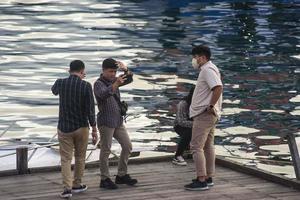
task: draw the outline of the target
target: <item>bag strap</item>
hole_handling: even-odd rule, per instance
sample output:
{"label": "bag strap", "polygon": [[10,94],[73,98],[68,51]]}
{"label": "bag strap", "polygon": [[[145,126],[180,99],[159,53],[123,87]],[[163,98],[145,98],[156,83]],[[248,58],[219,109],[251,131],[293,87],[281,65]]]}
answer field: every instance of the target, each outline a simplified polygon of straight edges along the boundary
{"label": "bag strap", "polygon": [[113,96],[117,102],[120,107],[121,107],[121,102],[119,97],[115,94],[113,94]]}

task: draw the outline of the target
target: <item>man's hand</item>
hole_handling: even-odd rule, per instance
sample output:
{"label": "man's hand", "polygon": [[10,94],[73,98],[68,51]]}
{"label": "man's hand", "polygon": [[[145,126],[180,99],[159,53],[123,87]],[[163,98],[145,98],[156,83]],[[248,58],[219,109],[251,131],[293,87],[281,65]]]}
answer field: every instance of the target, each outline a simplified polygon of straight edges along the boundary
{"label": "man's hand", "polygon": [[86,77],[86,73],[85,72],[81,72],[80,74],[79,72],[79,75],[82,80]]}
{"label": "man's hand", "polygon": [[127,80],[126,75],[120,75],[112,85],[113,89],[114,92],[119,86],[120,86]]}
{"label": "man's hand", "polygon": [[115,62],[117,63],[117,65],[121,70],[126,72],[127,70],[128,72],[128,69],[126,65],[122,62],[120,61]]}
{"label": "man's hand", "polygon": [[92,134],[91,132],[92,136],[92,141],[93,145],[95,145],[98,139],[97,129],[92,129]]}
{"label": "man's hand", "polygon": [[207,107],[206,110],[207,112],[216,116],[217,116],[216,112],[216,108],[215,110],[214,106],[211,105]]}

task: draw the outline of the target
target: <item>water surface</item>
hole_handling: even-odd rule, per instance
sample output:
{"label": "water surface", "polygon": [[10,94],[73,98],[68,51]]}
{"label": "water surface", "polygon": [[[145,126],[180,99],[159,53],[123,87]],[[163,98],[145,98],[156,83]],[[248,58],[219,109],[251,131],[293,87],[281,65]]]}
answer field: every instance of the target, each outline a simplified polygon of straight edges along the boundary
{"label": "water surface", "polygon": [[[141,150],[154,149],[161,152],[169,152],[174,150],[176,135],[172,128],[176,104],[187,92],[196,79],[198,74],[191,67],[191,50],[193,45],[204,44],[211,46],[213,56],[212,60],[222,71],[224,86],[224,110],[216,135],[217,153],[247,164],[291,177],[295,177],[292,167],[284,162],[291,160],[285,140],[277,140],[268,136],[276,136],[281,133],[299,133],[300,97],[299,93],[300,85],[300,3],[296,1],[190,1],[126,0],[122,1],[88,0],[80,1],[64,0],[60,1],[40,0],[4,0],[0,4],[0,133],[6,131],[2,138],[29,137],[31,142],[35,138],[39,141],[49,141],[55,135],[58,112],[58,99],[50,93],[51,86],[57,78],[66,77],[69,62],[74,59],[82,59],[87,65],[87,80],[93,83],[100,74],[100,64],[107,56],[126,62],[135,74],[135,81],[122,89],[122,96],[130,105],[127,126],[135,148]],[[46,157],[50,163],[58,164],[57,158],[51,161],[51,155],[56,156],[58,152],[46,149],[35,156]],[[6,169],[15,164],[9,159],[0,167]],[[29,164],[33,166],[37,166],[33,157]],[[2,155],[10,150],[0,150]],[[4,146],[8,141],[0,141]],[[116,151],[120,148],[115,144]]]}

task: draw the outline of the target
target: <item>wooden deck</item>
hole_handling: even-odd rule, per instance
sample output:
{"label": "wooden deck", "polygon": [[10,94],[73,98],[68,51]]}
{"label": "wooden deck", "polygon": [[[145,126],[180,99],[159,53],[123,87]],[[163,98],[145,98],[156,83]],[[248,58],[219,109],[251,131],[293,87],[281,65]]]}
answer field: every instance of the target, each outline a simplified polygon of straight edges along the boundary
{"label": "wooden deck", "polygon": [[[217,175],[214,180],[215,186],[207,191],[186,191],[183,186],[191,181],[195,177],[193,163],[189,162],[187,167],[174,166],[169,162],[157,162],[155,163],[133,164],[129,165],[129,171],[133,178],[137,178],[139,182],[136,187],[122,186],[117,190],[105,190],[99,188],[99,169],[95,168],[87,169],[84,178],[84,183],[88,185],[89,189],[85,192],[80,194],[74,194],[72,199],[103,200],[129,199],[132,200],[155,200],[159,199],[180,200],[187,199],[191,200],[198,199],[230,200],[235,199],[248,200],[260,199],[269,200],[273,199],[292,200],[300,200],[300,191],[274,183],[255,177],[238,172],[217,165]],[[59,194],[62,189],[60,172],[45,172],[43,173],[37,173],[26,175],[20,175],[4,177],[0,177],[0,200],[47,200],[60,199]],[[116,174],[116,166],[111,166],[111,174]]]}

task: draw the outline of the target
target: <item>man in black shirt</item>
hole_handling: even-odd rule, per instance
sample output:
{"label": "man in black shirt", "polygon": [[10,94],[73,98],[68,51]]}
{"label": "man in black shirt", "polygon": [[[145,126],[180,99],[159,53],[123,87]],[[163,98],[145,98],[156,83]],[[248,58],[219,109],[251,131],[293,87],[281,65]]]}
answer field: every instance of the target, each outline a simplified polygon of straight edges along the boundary
{"label": "man in black shirt", "polygon": [[[70,63],[70,70],[69,68],[70,77],[63,79],[57,79],[51,89],[54,95],[59,95],[59,110],[58,133],[58,137],[60,149],[61,161],[61,170],[63,179],[64,191],[59,195],[64,198],[68,198],[72,196],[72,192],[77,193],[87,190],[87,186],[81,183],[81,179],[83,175],[85,166],[85,159],[89,135],[89,124],[92,128],[92,137],[93,143],[96,143],[98,137],[95,118],[95,109],[93,93],[91,84],[81,79],[85,78],[85,67],[83,62],[79,60],[75,60]],[[74,179],[72,179],[71,168],[71,164],[74,148],[75,150],[75,156]]]}

